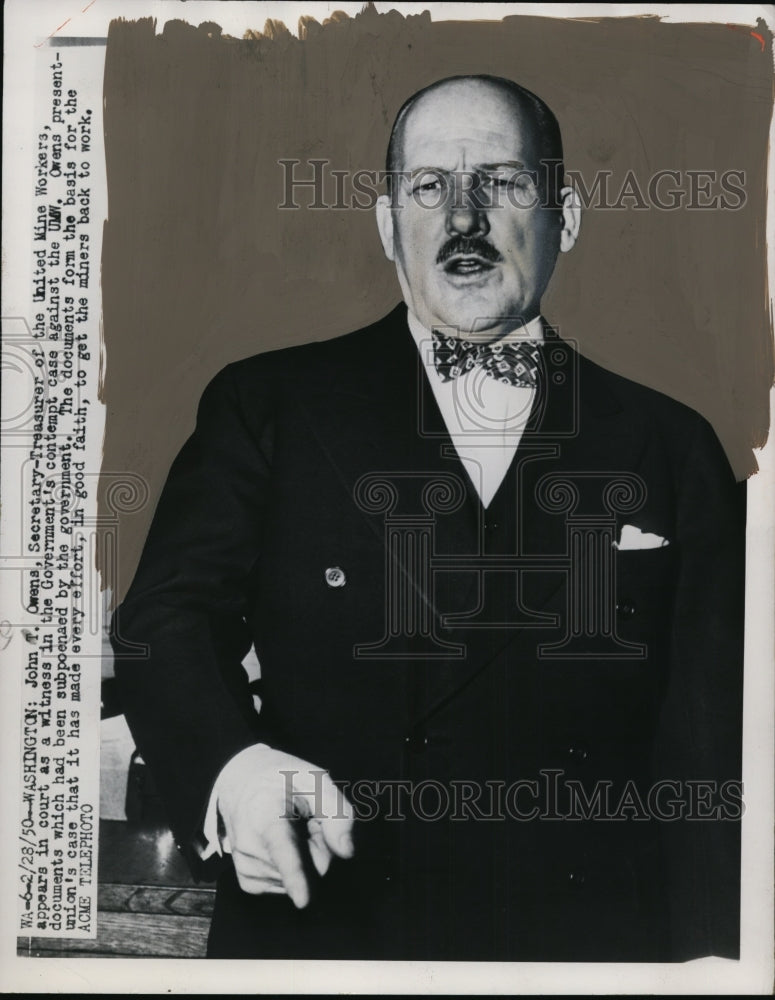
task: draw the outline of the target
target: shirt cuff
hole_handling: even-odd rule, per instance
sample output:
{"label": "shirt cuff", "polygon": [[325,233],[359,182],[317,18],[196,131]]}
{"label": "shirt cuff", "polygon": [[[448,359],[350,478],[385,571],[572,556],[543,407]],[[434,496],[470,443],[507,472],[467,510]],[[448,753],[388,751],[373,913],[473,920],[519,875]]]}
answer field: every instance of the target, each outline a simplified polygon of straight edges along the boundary
{"label": "shirt cuff", "polygon": [[224,853],[231,853],[231,847],[223,826],[223,822],[218,811],[218,799],[219,791],[229,772],[238,768],[242,759],[251,754],[258,748],[271,749],[267,744],[256,744],[245,748],[229,760],[219,773],[211,792],[202,827],[203,848],[200,852],[200,857],[204,861],[216,854],[220,856]]}

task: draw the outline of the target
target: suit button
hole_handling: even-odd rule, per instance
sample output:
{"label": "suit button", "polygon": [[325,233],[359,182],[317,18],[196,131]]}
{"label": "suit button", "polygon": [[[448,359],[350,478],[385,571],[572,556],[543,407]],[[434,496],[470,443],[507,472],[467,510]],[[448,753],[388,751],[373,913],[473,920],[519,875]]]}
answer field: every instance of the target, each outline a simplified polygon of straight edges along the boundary
{"label": "suit button", "polygon": [[325,580],[328,585],[333,588],[336,588],[344,586],[346,582],[346,577],[344,571],[339,567],[331,567],[325,570]]}
{"label": "suit button", "polygon": [[497,531],[499,527],[499,523],[494,521],[487,521],[485,524],[485,530],[489,532],[493,532]]}
{"label": "suit button", "polygon": [[630,599],[625,599],[616,603],[616,611],[618,616],[625,619],[631,618],[634,616],[636,609],[634,601]]}
{"label": "suit button", "polygon": [[574,762],[579,763],[587,760],[589,754],[587,749],[580,745],[575,745],[568,748],[568,755]]}
{"label": "suit button", "polygon": [[429,738],[425,732],[415,732],[405,737],[405,745],[408,750],[416,754],[420,754],[426,751],[429,744]]}
{"label": "suit button", "polygon": [[567,881],[569,886],[574,889],[579,889],[585,884],[585,873],[581,870],[575,870],[567,873]]}

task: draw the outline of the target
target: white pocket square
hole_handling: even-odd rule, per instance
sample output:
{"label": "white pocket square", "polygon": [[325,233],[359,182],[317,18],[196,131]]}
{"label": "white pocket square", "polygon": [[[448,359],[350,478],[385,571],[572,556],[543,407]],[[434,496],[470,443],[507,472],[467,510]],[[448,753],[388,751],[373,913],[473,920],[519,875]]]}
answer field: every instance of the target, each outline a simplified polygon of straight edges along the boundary
{"label": "white pocket square", "polygon": [[667,546],[669,543],[667,539],[652,533],[643,532],[635,526],[627,524],[622,527],[620,542],[613,541],[613,546],[620,550],[632,550],[658,548]]}

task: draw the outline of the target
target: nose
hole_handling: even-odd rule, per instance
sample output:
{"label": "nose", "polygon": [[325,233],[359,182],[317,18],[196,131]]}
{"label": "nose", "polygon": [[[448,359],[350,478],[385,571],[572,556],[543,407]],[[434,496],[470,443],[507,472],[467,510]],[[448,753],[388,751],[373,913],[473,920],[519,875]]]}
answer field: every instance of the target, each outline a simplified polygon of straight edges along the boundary
{"label": "nose", "polygon": [[485,236],[490,232],[490,226],[487,214],[477,198],[476,185],[468,189],[456,192],[447,211],[446,222],[446,230],[449,236],[455,235],[470,236],[478,235]]}

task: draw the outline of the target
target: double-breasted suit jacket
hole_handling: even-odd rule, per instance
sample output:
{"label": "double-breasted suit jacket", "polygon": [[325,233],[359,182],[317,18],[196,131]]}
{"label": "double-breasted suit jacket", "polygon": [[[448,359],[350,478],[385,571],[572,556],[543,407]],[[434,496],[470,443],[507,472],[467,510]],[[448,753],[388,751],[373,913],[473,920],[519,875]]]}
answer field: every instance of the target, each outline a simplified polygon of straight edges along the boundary
{"label": "double-breasted suit jacket", "polygon": [[[228,859],[221,875],[211,938],[212,954],[226,956],[539,960],[679,960],[737,950],[741,734],[744,496],[708,423],[684,405],[591,364],[547,328],[542,383],[512,466],[491,504],[484,510],[450,442],[401,307],[373,326],[338,339],[256,356],[229,366],[216,376],[202,397],[195,431],[171,468],[133,585],[114,619],[114,642],[127,719],[163,796],[177,841],[195,867],[203,814],[217,774],[234,753],[261,740],[328,770],[356,804],[355,858],[334,863],[303,912],[283,896],[248,896],[239,890]],[[261,711],[257,715],[241,662],[253,642],[261,665]],[[652,548],[615,548],[625,526],[668,543]]]}

